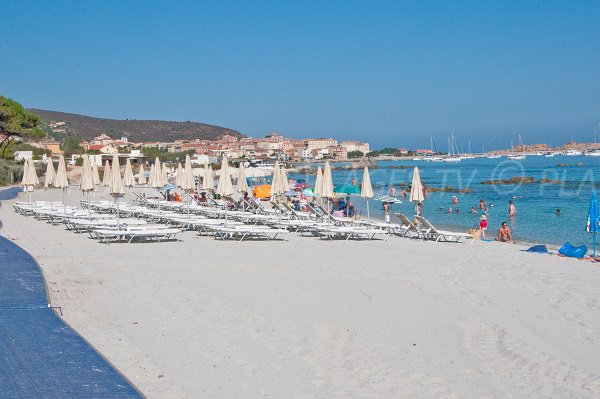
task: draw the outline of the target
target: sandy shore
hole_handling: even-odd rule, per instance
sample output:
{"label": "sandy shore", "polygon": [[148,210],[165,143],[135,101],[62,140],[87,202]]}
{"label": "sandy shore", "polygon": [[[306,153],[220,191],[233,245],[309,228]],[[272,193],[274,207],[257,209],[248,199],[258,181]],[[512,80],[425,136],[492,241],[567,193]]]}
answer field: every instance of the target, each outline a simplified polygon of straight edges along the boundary
{"label": "sandy shore", "polygon": [[[63,307],[64,319],[99,350],[150,398],[356,398],[600,398],[600,380],[597,363],[600,358],[599,267],[589,262],[521,252],[518,245],[478,242],[471,244],[430,243],[392,237],[387,241],[361,242],[327,242],[312,238],[292,236],[290,242],[221,242],[189,232],[182,235],[183,242],[102,245],[84,235],[16,214],[6,200],[0,210],[4,235],[14,240],[38,260],[49,284],[52,304]],[[69,201],[81,199],[73,186]],[[47,192],[36,192],[33,199],[47,198]]]}

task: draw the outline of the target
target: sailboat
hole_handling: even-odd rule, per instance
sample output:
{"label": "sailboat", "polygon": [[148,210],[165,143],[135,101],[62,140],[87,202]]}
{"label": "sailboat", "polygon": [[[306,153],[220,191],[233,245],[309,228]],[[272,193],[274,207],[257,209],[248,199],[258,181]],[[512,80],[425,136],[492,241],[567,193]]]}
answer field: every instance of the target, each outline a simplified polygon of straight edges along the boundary
{"label": "sailboat", "polygon": [[[457,148],[453,133],[452,132],[451,138],[448,138],[448,145],[449,149],[448,156],[443,158],[444,163],[445,162],[460,162],[461,158],[458,154],[458,148]],[[456,151],[455,153],[455,149],[456,147]]]}
{"label": "sailboat", "polygon": [[463,155],[459,157],[464,160],[465,159],[475,159],[475,156],[472,155],[471,145],[471,141],[469,140],[468,144],[469,152],[468,154],[466,153]]}
{"label": "sailboat", "polygon": [[[521,151],[521,153],[517,154],[514,153],[508,156],[508,159],[515,160],[522,160],[526,158],[526,155],[524,155],[524,146],[521,135],[520,134],[518,135],[519,143],[518,145]],[[512,146],[512,139],[511,141],[511,148]]]}

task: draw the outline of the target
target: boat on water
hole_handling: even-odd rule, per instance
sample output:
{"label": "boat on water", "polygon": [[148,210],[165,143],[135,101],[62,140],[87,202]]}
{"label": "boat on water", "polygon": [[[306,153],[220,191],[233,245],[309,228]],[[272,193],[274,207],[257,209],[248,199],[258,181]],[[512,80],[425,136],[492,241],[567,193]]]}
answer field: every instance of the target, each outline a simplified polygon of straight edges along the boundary
{"label": "boat on water", "polygon": [[511,160],[522,160],[526,158],[526,156],[524,155],[509,155],[507,158]]}
{"label": "boat on water", "polygon": [[491,159],[497,159],[502,157],[504,155],[496,154],[490,154],[492,155],[487,155],[486,158]]}
{"label": "boat on water", "polygon": [[445,162],[460,162],[462,158],[457,156],[450,156],[442,159],[444,163]]}
{"label": "boat on water", "polygon": [[594,151],[587,152],[582,155],[589,156],[600,156],[600,150],[592,150]]}
{"label": "boat on water", "polygon": [[582,155],[582,152],[574,149],[570,149],[563,155],[570,156],[578,156]]}

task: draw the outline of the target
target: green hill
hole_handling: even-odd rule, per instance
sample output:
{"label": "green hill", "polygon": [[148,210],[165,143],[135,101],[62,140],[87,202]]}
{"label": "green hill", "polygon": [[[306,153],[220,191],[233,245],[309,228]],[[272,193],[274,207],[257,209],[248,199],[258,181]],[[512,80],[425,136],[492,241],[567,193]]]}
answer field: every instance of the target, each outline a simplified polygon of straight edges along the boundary
{"label": "green hill", "polygon": [[61,121],[66,123],[68,130],[79,135],[83,138],[89,140],[104,133],[115,138],[126,137],[133,142],[151,142],[155,141],[170,142],[175,140],[194,139],[201,139],[214,140],[225,135],[232,135],[238,137],[244,137],[240,132],[231,129],[195,122],[182,122],[151,120],[120,120],[99,118],[61,112],[36,109],[28,110],[40,116],[45,123],[52,121]]}

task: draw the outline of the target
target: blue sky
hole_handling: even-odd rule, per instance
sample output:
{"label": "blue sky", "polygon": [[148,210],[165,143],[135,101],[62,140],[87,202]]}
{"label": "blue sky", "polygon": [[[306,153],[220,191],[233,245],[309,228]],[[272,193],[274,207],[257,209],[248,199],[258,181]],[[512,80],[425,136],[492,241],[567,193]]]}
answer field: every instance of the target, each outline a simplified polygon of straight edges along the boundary
{"label": "blue sky", "polygon": [[192,120],[229,127],[255,137],[274,130],[293,137],[329,136],[370,141],[375,148],[385,146],[428,147],[431,136],[443,150],[452,131],[459,145],[471,140],[474,151],[495,142],[504,147],[520,133],[526,143],[549,142],[553,134],[557,143],[573,138],[579,141],[592,141],[600,119],[600,1],[464,1],[460,2],[348,1],[272,1],[206,2],[26,1],[3,2],[0,17],[0,94],[13,98],[27,106],[110,118]]}

